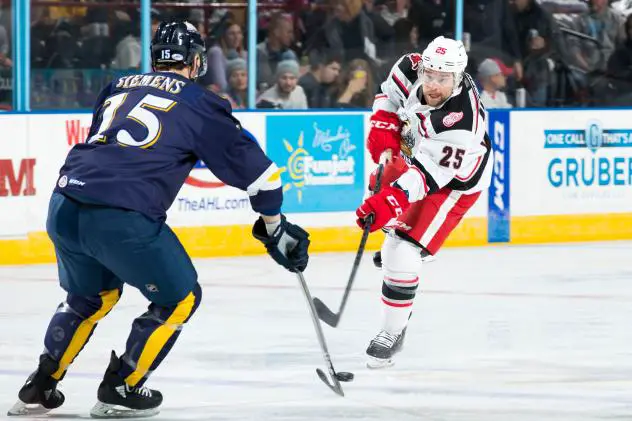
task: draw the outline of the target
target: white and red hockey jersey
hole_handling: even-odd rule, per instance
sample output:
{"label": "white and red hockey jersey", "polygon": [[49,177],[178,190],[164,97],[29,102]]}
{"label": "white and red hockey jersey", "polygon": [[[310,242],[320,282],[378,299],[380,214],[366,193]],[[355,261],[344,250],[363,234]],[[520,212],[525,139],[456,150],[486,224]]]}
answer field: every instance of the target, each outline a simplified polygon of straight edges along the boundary
{"label": "white and red hockey jersey", "polygon": [[422,95],[422,86],[418,71],[421,64],[421,54],[407,54],[398,60],[393,67],[387,79],[382,83],[380,92],[376,95],[373,107],[374,113],[380,110],[397,114],[403,125],[401,132],[401,153],[411,167],[396,181],[398,185],[408,192],[410,202],[423,199],[426,195],[435,192],[444,187],[468,193],[473,193],[486,189],[490,184],[493,162],[490,139],[487,134],[487,115],[472,78],[465,72],[460,84],[449,99],[437,108],[426,105]]}

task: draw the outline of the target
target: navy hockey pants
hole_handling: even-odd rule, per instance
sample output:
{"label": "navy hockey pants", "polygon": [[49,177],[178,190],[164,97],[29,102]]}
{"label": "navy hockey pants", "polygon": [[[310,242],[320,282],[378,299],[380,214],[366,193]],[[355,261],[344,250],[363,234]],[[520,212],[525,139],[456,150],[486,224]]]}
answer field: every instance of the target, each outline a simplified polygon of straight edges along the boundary
{"label": "navy hockey pants", "polygon": [[179,335],[183,324],[187,322],[199,305],[202,294],[192,262],[175,234],[165,223],[153,221],[138,212],[81,203],[55,192],[50,201],[47,225],[47,231],[55,247],[61,287],[68,292],[67,300],[59,306],[49,325],[45,339],[46,352],[60,363],[59,369],[52,377],[61,379],[67,368],[88,341],[97,324],[118,302],[124,283],[136,287],[151,303],[147,312],[134,320],[119,373],[131,387],[141,385],[168,353]]}
{"label": "navy hockey pants", "polygon": [[126,283],[135,287],[151,302],[163,306],[172,306],[184,299],[193,289],[197,282],[197,274],[187,253],[174,233],[165,223],[153,221],[138,212],[115,208],[82,204],[56,192],[51,198],[47,223],[47,232],[55,246],[61,286],[68,292],[87,296],[96,295],[103,291],[116,289]]}

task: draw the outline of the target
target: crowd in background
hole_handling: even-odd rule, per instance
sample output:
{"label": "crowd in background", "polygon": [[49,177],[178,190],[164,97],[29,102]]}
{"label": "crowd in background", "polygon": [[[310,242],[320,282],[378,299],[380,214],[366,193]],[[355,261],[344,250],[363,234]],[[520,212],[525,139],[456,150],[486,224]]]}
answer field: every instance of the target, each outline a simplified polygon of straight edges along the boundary
{"label": "crowd in background", "polygon": [[[454,36],[455,0],[259,0],[257,51],[246,51],[246,11],[244,7],[199,7],[200,2],[209,5],[215,1],[189,1],[189,7],[162,6],[160,0],[153,0],[151,16],[153,28],[163,19],[183,18],[196,25],[207,41],[208,73],[197,82],[229,99],[235,109],[252,107],[286,109],[331,108],[370,108],[376,91],[395,61],[405,53],[422,51],[431,39],[439,35]],[[518,106],[537,107],[632,105],[632,18],[627,15],[627,0],[613,4],[607,0],[465,0],[463,42],[470,57],[468,71],[477,81],[484,102],[489,108]],[[138,71],[141,62],[140,21],[138,1],[107,8],[106,0],[77,0],[77,6],[57,6],[54,0],[33,2],[31,20],[32,108],[89,108],[102,85],[119,75]],[[11,71],[10,12],[4,1],[0,22],[0,93],[4,84],[1,79]],[[257,104],[247,104],[247,85],[250,77],[256,78]],[[257,75],[248,74],[248,54],[256,54]],[[231,3],[245,5],[247,1],[223,0],[222,4]]]}

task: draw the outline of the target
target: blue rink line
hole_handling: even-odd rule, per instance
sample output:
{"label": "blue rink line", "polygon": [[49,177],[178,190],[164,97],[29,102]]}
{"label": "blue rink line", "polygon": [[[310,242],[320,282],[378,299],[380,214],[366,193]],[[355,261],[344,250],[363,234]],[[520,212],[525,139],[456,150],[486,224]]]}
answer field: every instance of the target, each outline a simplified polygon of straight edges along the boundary
{"label": "blue rink line", "polygon": [[[596,397],[591,394],[567,394],[559,395],[551,393],[515,392],[489,392],[466,389],[414,388],[408,383],[404,383],[402,387],[386,386],[363,386],[356,370],[356,381],[343,385],[347,394],[353,393],[353,390],[390,393],[409,396],[414,395],[446,396],[466,398],[519,399],[538,401],[587,401],[599,403],[620,404],[630,405],[632,401],[627,395],[620,398],[612,397]],[[199,384],[204,385],[253,388],[255,386],[280,389],[301,387],[310,390],[321,385],[315,374],[313,383],[301,383],[277,381],[269,382],[254,380],[250,381],[230,380],[218,380],[194,378],[152,376],[152,380],[174,384]],[[0,370],[0,376],[14,376],[26,378],[31,372],[16,370]],[[102,374],[82,373],[72,373],[69,378],[78,377],[98,381],[102,380]],[[370,376],[371,380],[375,380],[375,376]],[[391,381],[396,376],[390,376]],[[323,391],[327,390],[323,384]],[[617,379],[613,381],[622,381]],[[632,388],[632,379],[630,383]],[[505,387],[501,385],[497,387]]]}

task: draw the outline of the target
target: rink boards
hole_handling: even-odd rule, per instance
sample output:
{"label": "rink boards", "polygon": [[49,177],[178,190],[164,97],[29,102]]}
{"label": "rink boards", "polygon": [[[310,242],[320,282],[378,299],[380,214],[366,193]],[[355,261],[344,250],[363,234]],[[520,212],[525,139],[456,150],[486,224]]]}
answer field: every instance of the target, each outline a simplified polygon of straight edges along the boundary
{"label": "rink boards", "polygon": [[[447,242],[453,246],[480,245],[490,243],[530,243],[621,239],[632,239],[632,124],[629,110],[590,110],[490,111],[489,132],[494,146],[495,164],[492,184]],[[369,173],[375,168],[363,146],[368,127],[368,112],[242,112],[236,116],[282,170],[285,198],[283,210],[291,220],[310,229],[313,251],[355,250],[361,233],[355,225],[354,211],[364,195]],[[0,264],[46,263],[55,260],[52,247],[44,231],[48,200],[59,170],[69,149],[86,138],[91,120],[91,114],[6,114],[0,116]],[[224,185],[199,162],[193,170],[168,213],[168,221],[193,257],[228,256],[263,253],[263,247],[251,237],[250,227],[255,218],[245,193]],[[383,235],[378,233],[370,236],[369,248],[378,248]]]}

